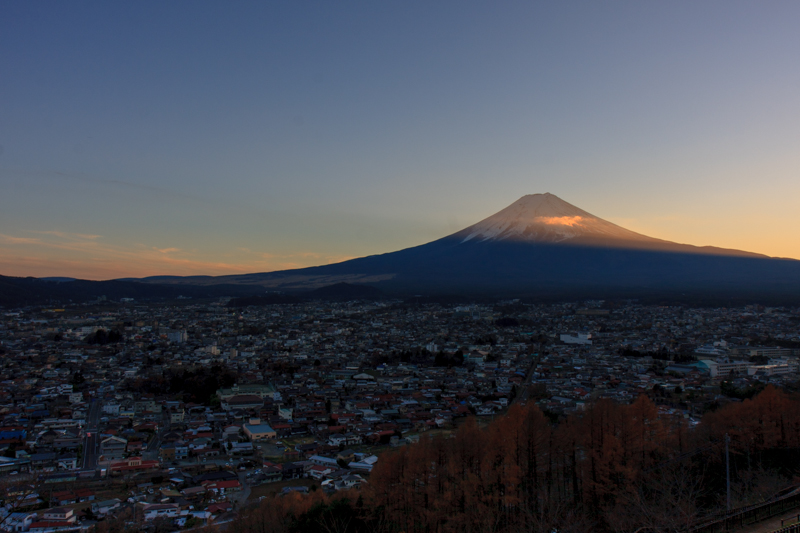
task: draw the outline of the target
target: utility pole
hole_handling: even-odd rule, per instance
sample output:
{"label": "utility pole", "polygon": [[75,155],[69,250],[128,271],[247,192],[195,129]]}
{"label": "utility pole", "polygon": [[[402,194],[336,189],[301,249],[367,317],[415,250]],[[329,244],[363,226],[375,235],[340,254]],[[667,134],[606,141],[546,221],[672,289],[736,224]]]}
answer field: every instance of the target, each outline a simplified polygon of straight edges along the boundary
{"label": "utility pole", "polygon": [[727,511],[731,511],[731,495],[730,472],[729,450],[729,446],[730,438],[726,432],[725,437],[725,444],[726,466],[726,473],[727,495]]}

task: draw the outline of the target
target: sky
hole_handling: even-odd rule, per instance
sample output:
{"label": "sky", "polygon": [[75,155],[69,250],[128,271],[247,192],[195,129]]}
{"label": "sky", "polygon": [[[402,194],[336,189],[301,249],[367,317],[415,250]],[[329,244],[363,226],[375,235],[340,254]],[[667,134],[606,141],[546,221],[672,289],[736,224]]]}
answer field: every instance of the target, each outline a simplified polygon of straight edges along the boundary
{"label": "sky", "polygon": [[61,2],[0,0],[0,275],[102,279],[156,275],[236,274],[312,266],[423,244],[467,227],[529,194],[549,192],[597,216],[649,236],[696,245],[711,245],[800,259],[800,39],[798,2],[675,1],[497,2],[450,1],[234,2]]}

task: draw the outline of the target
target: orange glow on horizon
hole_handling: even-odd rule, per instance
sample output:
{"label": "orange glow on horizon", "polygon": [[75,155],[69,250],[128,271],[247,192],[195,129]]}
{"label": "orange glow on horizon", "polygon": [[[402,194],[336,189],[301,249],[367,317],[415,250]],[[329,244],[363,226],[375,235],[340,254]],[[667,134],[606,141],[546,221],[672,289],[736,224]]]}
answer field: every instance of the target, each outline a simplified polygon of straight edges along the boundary
{"label": "orange glow on horizon", "polygon": [[101,236],[59,232],[38,232],[36,237],[23,237],[0,234],[0,275],[24,277],[69,277],[92,280],[105,280],[131,277],[136,278],[165,275],[183,276],[202,275],[218,276],[287,270],[340,262],[354,257],[310,252],[263,253],[244,248],[240,248],[219,254],[171,247],[163,248],[141,244],[132,246],[112,245],[104,243]]}

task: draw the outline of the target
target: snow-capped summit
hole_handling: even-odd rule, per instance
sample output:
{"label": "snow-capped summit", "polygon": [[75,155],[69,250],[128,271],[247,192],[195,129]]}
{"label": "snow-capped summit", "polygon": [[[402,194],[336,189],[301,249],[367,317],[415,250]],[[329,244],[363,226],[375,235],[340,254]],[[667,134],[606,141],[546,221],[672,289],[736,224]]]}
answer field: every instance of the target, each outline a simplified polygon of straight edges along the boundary
{"label": "snow-capped summit", "polygon": [[462,242],[475,241],[512,241],[554,243],[575,240],[582,242],[595,240],[610,241],[619,241],[658,242],[658,240],[630,231],[593,215],[549,193],[524,196],[503,210],[453,235]]}

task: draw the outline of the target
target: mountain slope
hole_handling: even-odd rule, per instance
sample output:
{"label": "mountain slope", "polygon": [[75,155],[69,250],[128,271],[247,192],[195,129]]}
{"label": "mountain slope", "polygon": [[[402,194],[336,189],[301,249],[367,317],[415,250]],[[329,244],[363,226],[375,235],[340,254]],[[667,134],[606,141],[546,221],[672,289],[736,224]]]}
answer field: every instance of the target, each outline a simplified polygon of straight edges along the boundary
{"label": "mountain slope", "polygon": [[744,251],[709,247],[699,247],[676,243],[639,234],[597,217],[549,193],[525,196],[499,212],[448,237],[465,243],[471,240],[482,242],[510,241],[537,244],[547,243],[554,244],[635,249],[670,252],[695,253],[749,257],[768,257],[763,255]]}
{"label": "mountain slope", "polygon": [[464,242],[474,240],[482,242],[491,241],[512,241],[536,243],[558,243],[593,240],[600,241],[640,243],[638,242],[659,243],[667,242],[651,238],[628,230],[599,218],[568,203],[549,193],[525,196],[499,212],[451,236]]}
{"label": "mountain slope", "polygon": [[337,264],[278,272],[209,278],[147,278],[153,282],[253,284],[282,289],[311,289],[340,282],[370,284],[388,292],[403,293],[429,292],[558,294],[565,293],[597,294],[610,291],[630,293],[643,292],[707,291],[735,294],[800,294],[800,261],[776,259],[743,251],[685,245],[644,236],[601,219],[550,194],[538,194],[524,197],[505,209],[465,229],[433,242],[395,252],[355,259]]}

